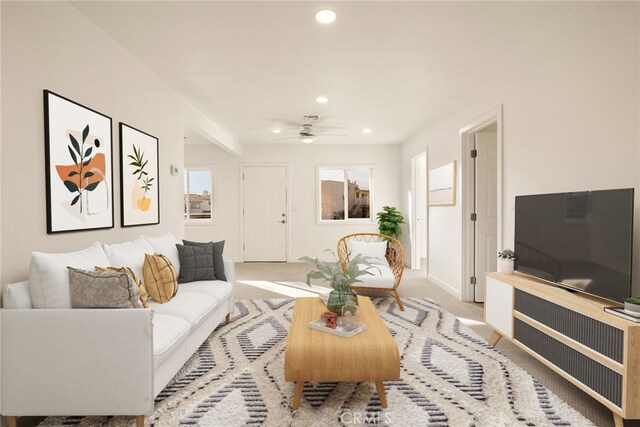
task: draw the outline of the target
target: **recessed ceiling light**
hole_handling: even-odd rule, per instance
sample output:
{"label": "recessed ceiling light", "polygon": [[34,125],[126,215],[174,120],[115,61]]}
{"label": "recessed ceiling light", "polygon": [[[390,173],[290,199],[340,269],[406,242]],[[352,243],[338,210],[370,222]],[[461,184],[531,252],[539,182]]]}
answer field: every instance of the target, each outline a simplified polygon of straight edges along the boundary
{"label": "recessed ceiling light", "polygon": [[328,24],[333,23],[336,19],[337,15],[335,11],[328,9],[322,9],[324,10],[319,10],[315,15],[315,19],[320,23],[324,24]]}
{"label": "recessed ceiling light", "polygon": [[362,129],[362,131],[363,133],[368,134],[372,132],[373,131],[369,128],[366,128]]}
{"label": "recessed ceiling light", "polygon": [[309,144],[315,141],[314,140],[312,137],[303,137],[299,139],[301,140],[300,141],[306,144]]}
{"label": "recessed ceiling light", "polygon": [[271,131],[275,134],[277,134],[281,132],[281,130],[279,129],[274,129]]}
{"label": "recessed ceiling light", "polygon": [[328,97],[324,96],[320,96],[316,98],[316,102],[319,103],[323,104],[328,102],[329,101]]}

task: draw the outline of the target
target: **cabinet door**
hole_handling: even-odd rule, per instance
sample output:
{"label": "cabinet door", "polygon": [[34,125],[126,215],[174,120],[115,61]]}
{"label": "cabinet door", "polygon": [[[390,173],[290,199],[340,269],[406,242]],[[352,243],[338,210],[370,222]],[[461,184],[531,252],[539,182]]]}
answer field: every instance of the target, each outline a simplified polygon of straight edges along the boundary
{"label": "cabinet door", "polygon": [[485,307],[485,321],[504,336],[509,338],[513,338],[513,311],[514,291],[512,285],[499,280],[493,277],[487,276],[485,286],[486,286]]}

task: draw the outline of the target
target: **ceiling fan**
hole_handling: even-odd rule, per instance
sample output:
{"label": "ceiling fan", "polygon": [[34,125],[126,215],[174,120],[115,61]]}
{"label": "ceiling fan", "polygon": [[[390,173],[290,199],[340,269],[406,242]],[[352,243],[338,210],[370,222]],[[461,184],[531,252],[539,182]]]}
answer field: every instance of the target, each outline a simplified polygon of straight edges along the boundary
{"label": "ceiling fan", "polygon": [[276,138],[272,140],[278,140],[297,139],[304,143],[308,144],[313,142],[319,137],[324,137],[328,136],[335,137],[346,137],[346,134],[336,134],[322,133],[318,128],[314,129],[311,122],[319,119],[318,115],[304,115],[305,121],[302,125],[302,130],[300,130],[296,136],[292,136],[281,138]]}

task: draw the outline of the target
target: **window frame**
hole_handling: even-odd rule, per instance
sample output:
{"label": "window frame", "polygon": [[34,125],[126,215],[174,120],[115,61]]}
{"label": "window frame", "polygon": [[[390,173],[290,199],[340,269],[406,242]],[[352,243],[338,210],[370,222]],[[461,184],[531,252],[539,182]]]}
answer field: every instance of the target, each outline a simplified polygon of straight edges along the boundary
{"label": "window frame", "polygon": [[[189,171],[206,171],[210,173],[211,181],[211,202],[212,200],[211,214],[211,218],[190,218],[190,204],[186,204],[188,208],[186,213],[184,213],[184,221],[185,225],[204,225],[206,226],[215,225],[215,213],[216,209],[215,196],[215,180],[214,165],[210,164],[211,165],[184,165],[183,178],[187,180],[187,191],[190,191],[189,182]],[[183,187],[183,203],[184,205],[186,195]],[[184,187],[184,180],[183,185]]]}
{"label": "window frame", "polygon": [[[373,164],[322,164],[316,166],[316,221],[317,225],[337,225],[370,224],[374,222],[374,195],[375,197],[374,182],[375,168]],[[348,218],[348,184],[344,186],[343,194],[345,206],[345,219],[333,219],[331,220],[322,218],[322,186],[320,178],[321,171],[326,169],[343,170],[345,175],[345,184],[348,180],[348,172],[353,171],[369,171],[369,208],[370,218]]]}

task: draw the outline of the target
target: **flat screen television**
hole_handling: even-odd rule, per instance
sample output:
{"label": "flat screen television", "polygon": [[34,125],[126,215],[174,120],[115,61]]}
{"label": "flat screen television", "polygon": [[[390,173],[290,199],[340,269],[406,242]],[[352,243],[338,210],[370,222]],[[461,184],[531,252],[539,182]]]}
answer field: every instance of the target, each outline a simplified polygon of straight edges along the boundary
{"label": "flat screen television", "polygon": [[519,196],[515,197],[515,271],[529,275],[572,289],[610,300],[620,302],[631,294],[634,189],[607,190]]}

